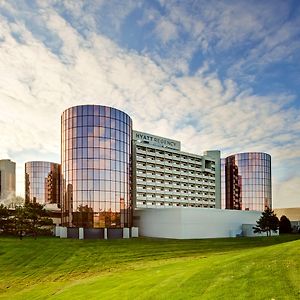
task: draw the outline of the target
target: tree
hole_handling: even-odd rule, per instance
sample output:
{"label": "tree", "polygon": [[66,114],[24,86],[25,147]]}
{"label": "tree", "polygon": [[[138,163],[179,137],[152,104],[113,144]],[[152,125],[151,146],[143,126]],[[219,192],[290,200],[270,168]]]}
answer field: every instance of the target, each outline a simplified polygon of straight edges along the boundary
{"label": "tree", "polygon": [[22,206],[16,206],[15,209],[13,217],[14,231],[15,234],[19,236],[20,240],[22,240],[24,234],[26,234],[29,230],[30,228],[29,223],[27,219],[26,212],[25,208]]}
{"label": "tree", "polygon": [[0,233],[9,231],[9,228],[11,223],[10,214],[11,216],[9,209],[5,206],[2,204],[0,204]]}
{"label": "tree", "polygon": [[16,196],[11,193],[6,197],[6,198],[2,200],[3,205],[9,209],[12,209],[17,206],[22,206],[24,204],[25,200],[20,196]]}
{"label": "tree", "polygon": [[32,234],[36,239],[38,233],[47,234],[51,233],[51,230],[53,226],[53,220],[48,217],[48,213],[45,209],[43,205],[36,203],[26,203],[23,207],[23,205],[14,206],[14,209],[9,209],[4,205],[0,203],[0,232],[11,233],[17,235],[21,240],[25,234]]}
{"label": "tree", "polygon": [[279,223],[279,232],[280,234],[285,233],[291,233],[292,231],[291,223],[289,219],[284,215],[282,216],[281,217]]}
{"label": "tree", "polygon": [[28,224],[27,232],[32,233],[35,239],[36,239],[38,233],[49,233],[51,228],[53,225],[53,221],[52,219],[48,217],[48,214],[43,205],[40,204],[35,202],[36,203],[26,203],[24,207],[26,219]]}
{"label": "tree", "polygon": [[17,206],[21,206],[24,205],[25,201],[25,199],[23,197],[19,196],[15,196],[13,197],[12,198],[11,196],[10,201],[9,205],[6,206],[13,208]]}
{"label": "tree", "polygon": [[277,232],[279,225],[279,221],[276,215],[272,209],[270,208],[266,208],[264,212],[262,212],[262,216],[260,218],[257,222],[257,226],[252,228],[254,229],[254,233],[258,233],[265,232],[267,233],[267,236],[271,236],[271,233],[272,231]]}

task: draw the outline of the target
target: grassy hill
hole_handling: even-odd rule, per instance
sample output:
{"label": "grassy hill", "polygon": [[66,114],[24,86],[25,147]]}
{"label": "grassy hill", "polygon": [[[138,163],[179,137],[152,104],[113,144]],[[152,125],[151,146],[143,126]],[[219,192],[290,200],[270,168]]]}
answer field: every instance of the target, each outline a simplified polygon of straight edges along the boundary
{"label": "grassy hill", "polygon": [[125,240],[94,241],[68,240],[53,238],[39,238],[35,240],[27,238],[22,241],[12,238],[0,238],[0,299],[148,299],[279,299],[300,299],[300,236],[289,235],[277,237],[189,240],[148,239],[144,238]]}

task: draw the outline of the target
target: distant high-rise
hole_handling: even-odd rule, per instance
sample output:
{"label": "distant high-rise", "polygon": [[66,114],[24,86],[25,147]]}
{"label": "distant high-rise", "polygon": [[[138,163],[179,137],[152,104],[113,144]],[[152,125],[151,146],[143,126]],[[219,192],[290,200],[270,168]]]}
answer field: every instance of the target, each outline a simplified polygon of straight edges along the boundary
{"label": "distant high-rise", "polygon": [[222,160],[222,208],[242,210],[255,210],[262,211],[267,207],[272,207],[272,195],[271,172],[271,157],[269,154],[257,152],[251,152],[249,153],[240,153],[229,156]]}
{"label": "distant high-rise", "polygon": [[33,161],[25,163],[25,201],[32,203],[36,202],[40,204],[47,205],[49,207],[56,208],[60,206],[60,165],[56,163],[41,161]]}
{"label": "distant high-rise", "polygon": [[13,197],[15,196],[16,188],[16,174],[15,176],[16,165],[15,163],[8,159],[2,159],[4,160],[0,160],[0,200],[5,200],[8,198]]}

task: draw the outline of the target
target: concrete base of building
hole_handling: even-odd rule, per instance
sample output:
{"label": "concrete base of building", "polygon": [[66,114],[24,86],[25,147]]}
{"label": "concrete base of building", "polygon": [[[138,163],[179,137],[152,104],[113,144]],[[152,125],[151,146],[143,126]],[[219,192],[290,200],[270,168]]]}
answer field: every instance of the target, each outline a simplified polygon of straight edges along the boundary
{"label": "concrete base of building", "polygon": [[[136,209],[134,212],[134,225],[139,228],[141,236],[162,238],[185,239],[215,238],[243,236],[245,234],[248,236],[255,236],[249,226],[253,227],[256,222],[261,216],[261,212],[257,211],[226,210],[222,209],[202,208],[177,207],[173,207],[169,208],[158,208]],[[247,231],[243,232],[243,224],[249,225]]]}
{"label": "concrete base of building", "polygon": [[55,237],[65,238],[86,239],[117,239],[138,237],[138,228],[134,227],[128,228],[87,228],[69,227],[55,226]]}

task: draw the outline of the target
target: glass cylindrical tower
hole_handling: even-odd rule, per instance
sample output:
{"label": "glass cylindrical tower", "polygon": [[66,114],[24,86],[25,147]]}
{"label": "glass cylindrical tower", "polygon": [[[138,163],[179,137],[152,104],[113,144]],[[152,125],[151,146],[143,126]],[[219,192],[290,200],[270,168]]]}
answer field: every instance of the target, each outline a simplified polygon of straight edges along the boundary
{"label": "glass cylindrical tower", "polygon": [[92,228],[120,228],[132,226],[131,165],[131,156],[132,120],[127,114],[114,108],[97,105],[85,105],[72,107],[64,111],[61,118],[61,132],[62,182],[62,226]]}
{"label": "glass cylindrical tower", "polygon": [[30,203],[36,202],[40,204],[56,204],[59,208],[60,200],[60,164],[54,163],[52,162],[38,161],[25,162],[25,201]]}
{"label": "glass cylindrical tower", "polygon": [[269,154],[257,152],[252,152],[248,153],[240,153],[229,156],[225,160],[225,193],[226,209],[231,209],[254,210],[262,211],[267,207],[272,207],[272,195],[271,172],[271,157]]}
{"label": "glass cylindrical tower", "polygon": [[16,163],[8,159],[2,159],[4,160],[0,160],[0,200],[6,201],[5,200],[15,196],[16,188]]}

